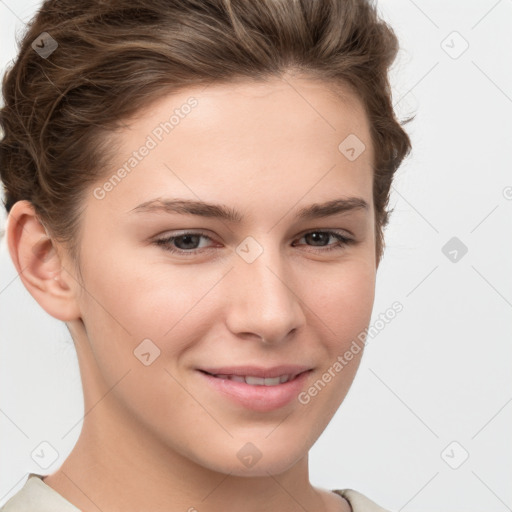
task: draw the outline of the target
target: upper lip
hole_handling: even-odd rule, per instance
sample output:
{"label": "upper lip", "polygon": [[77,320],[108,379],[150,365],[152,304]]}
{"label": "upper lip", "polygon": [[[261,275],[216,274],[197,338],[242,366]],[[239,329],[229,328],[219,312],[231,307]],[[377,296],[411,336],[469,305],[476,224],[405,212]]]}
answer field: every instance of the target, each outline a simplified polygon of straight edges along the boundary
{"label": "upper lip", "polygon": [[250,376],[265,378],[273,378],[284,375],[290,375],[295,376],[299,374],[312,369],[312,367],[300,365],[281,365],[267,368],[248,365],[245,366],[238,366],[222,367],[212,368],[214,367],[197,368],[201,371],[214,375],[227,375]]}

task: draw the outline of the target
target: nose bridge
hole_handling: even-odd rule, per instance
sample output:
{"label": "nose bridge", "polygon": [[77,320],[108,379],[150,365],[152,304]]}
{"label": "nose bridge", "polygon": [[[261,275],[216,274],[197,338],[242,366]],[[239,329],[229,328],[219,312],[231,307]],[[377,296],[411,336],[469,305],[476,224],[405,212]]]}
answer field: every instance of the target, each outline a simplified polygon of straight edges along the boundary
{"label": "nose bridge", "polygon": [[236,281],[231,283],[234,289],[230,295],[234,299],[229,306],[228,319],[228,326],[234,334],[252,334],[264,338],[267,343],[276,342],[287,336],[289,332],[301,326],[304,320],[302,308],[292,279],[291,268],[287,263],[280,247],[271,245],[271,236],[265,237],[258,237],[258,242],[250,236],[236,248],[235,263],[235,268],[231,278]]}

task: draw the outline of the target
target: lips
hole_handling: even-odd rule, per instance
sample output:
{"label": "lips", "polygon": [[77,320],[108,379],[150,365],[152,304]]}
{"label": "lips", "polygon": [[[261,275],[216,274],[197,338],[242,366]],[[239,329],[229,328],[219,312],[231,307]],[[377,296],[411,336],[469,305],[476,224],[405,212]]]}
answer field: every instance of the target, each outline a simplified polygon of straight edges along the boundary
{"label": "lips", "polygon": [[207,372],[203,372],[206,374],[216,378],[229,380],[254,386],[275,386],[286,383],[295,379],[299,375],[304,372],[290,374],[286,374],[280,375],[276,377],[270,377],[264,378],[251,375],[221,374],[211,374]]}
{"label": "lips", "polygon": [[[229,370],[235,373],[227,373],[212,374],[204,370],[198,370],[196,374],[200,375],[207,387],[215,393],[244,408],[263,413],[279,409],[291,404],[305,387],[313,370],[308,368],[302,372],[300,367],[294,366],[291,373],[289,366],[283,370],[290,372],[281,374],[283,368],[264,369],[260,368],[255,372],[254,367],[247,370],[247,366],[242,370],[238,368]],[[250,375],[242,375],[245,371],[262,374],[277,373],[276,377],[261,377]],[[276,384],[277,380],[291,376],[296,375],[290,380]],[[214,372],[228,370],[224,369],[209,369]]]}
{"label": "lips", "polygon": [[[216,377],[223,378],[229,378],[242,382],[240,378],[249,379],[250,381],[245,383],[256,385],[274,385],[270,379],[285,379],[284,382],[291,380],[301,373],[313,369],[309,366],[303,365],[294,365],[285,364],[267,368],[248,365],[233,367],[209,367],[199,368],[199,370]],[[265,384],[262,379],[268,380],[269,384]]]}

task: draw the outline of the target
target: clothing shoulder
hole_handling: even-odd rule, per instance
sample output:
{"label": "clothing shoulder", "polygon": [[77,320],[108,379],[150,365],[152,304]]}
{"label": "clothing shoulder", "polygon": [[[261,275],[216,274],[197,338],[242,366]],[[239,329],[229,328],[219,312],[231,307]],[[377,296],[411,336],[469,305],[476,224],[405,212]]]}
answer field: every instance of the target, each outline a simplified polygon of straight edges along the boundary
{"label": "clothing shoulder", "polygon": [[349,503],[352,509],[352,512],[389,512],[389,511],[381,507],[373,501],[361,493],[352,489],[345,489],[341,490],[332,491],[340,495],[346,499]]}
{"label": "clothing shoulder", "polygon": [[27,480],[21,489],[16,493],[0,508],[0,512],[80,512],[80,510],[69,502],[58,493],[50,487],[41,479],[41,475],[30,473]]}
{"label": "clothing shoulder", "polygon": [[[21,489],[15,494],[0,508],[0,512],[80,512],[80,510],[69,502],[53,489],[43,482],[42,475],[30,473],[27,480]],[[359,492],[351,489],[344,489],[333,491],[346,499],[349,503],[353,512],[389,512]]]}

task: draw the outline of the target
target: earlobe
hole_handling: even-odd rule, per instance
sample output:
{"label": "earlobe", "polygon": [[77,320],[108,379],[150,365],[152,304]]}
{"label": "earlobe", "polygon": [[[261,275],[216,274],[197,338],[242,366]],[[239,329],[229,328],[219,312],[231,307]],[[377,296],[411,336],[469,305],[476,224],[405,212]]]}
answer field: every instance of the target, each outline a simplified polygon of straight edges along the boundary
{"label": "earlobe", "polygon": [[28,291],[45,311],[52,316],[63,321],[70,321],[80,317],[80,313],[76,299],[76,292],[79,285],[73,276],[64,268],[57,244],[52,240],[43,224],[39,220],[32,205],[29,201],[23,200],[14,204],[8,216],[6,231],[8,250],[20,278]]}

